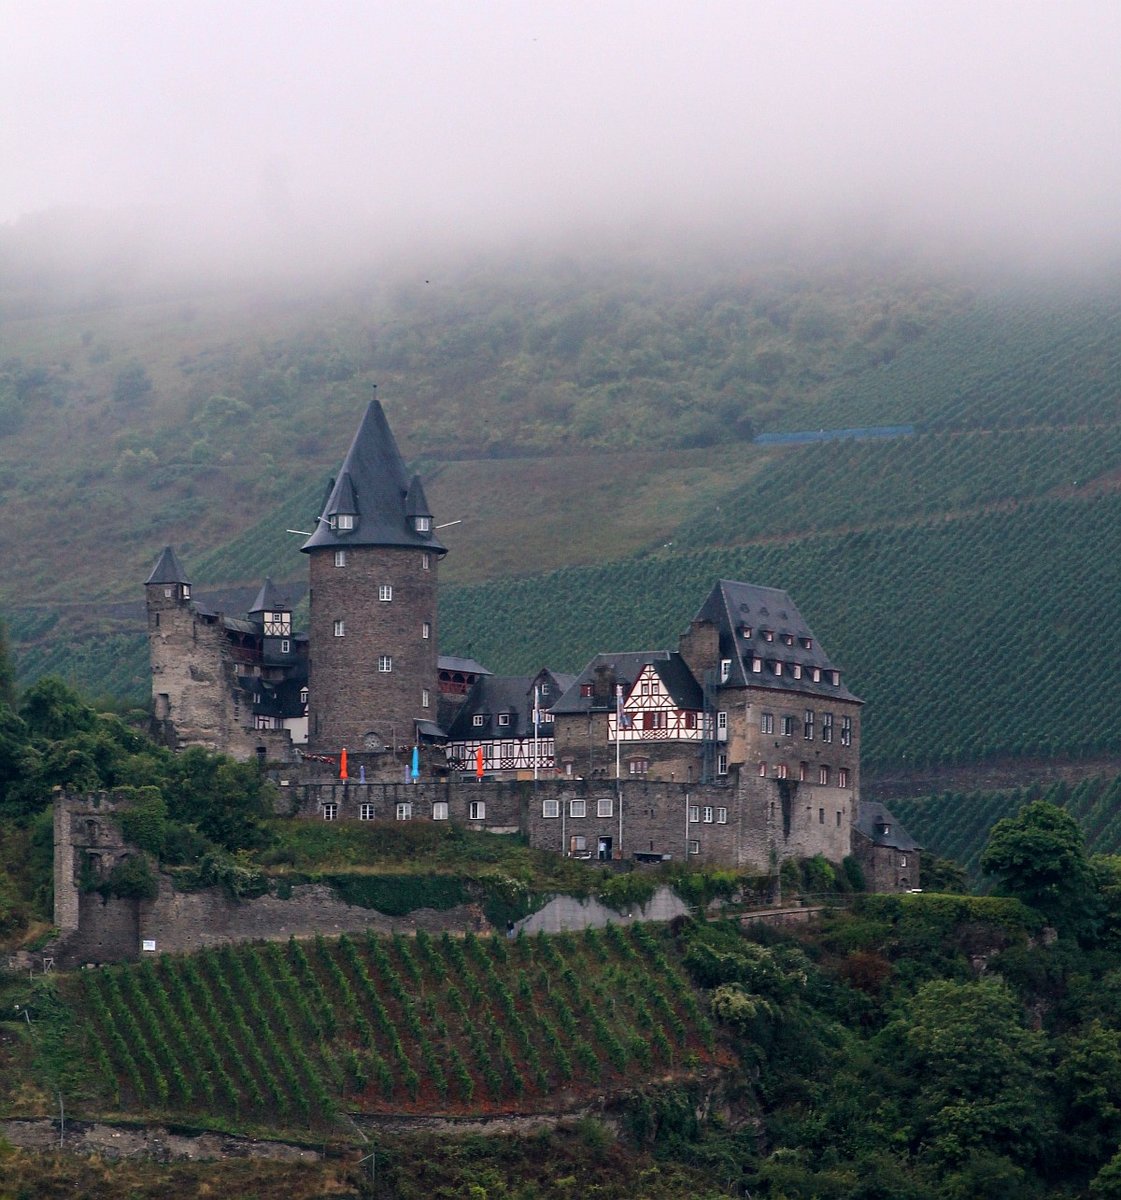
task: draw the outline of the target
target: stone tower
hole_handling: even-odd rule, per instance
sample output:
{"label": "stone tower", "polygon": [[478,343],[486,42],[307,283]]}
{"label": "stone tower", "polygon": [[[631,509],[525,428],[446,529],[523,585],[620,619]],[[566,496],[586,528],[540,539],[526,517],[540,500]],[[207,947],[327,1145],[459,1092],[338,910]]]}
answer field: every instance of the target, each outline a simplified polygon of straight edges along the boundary
{"label": "stone tower", "polygon": [[312,534],[301,550],[310,557],[310,608],[309,749],[316,753],[371,752],[413,744],[418,721],[435,722],[438,691],[437,650],[437,563],[447,549],[434,537],[432,516],[418,475],[410,478],[379,401],[370,402]]}

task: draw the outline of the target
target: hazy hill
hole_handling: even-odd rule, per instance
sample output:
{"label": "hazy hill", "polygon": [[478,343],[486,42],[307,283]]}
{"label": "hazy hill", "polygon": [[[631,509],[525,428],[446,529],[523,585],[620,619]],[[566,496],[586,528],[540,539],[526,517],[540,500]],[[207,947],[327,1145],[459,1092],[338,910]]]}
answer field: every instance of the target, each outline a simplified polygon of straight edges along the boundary
{"label": "hazy hill", "polygon": [[[200,590],[255,586],[266,572],[299,588],[306,567],[288,528],[307,528],[374,381],[405,451],[425,473],[439,520],[462,520],[449,530],[441,643],[447,651],[469,650],[497,670],[576,669],[595,651],[672,643],[717,574],[788,588],[867,704],[867,761],[879,764],[1121,751],[1121,715],[1109,684],[1121,662],[1111,637],[1121,473],[1121,289],[961,285],[905,265],[836,258],[826,266],[784,261],[663,266],[555,261],[460,266],[443,276],[368,280],[288,300],[227,289],[140,301],[124,293],[103,304],[9,303],[3,327],[4,381],[0,397],[0,550],[9,564],[0,594],[24,679],[49,671],[144,703],[148,668],[138,632],[139,584],[163,543],[174,542]],[[754,445],[754,432],[913,423],[916,435],[887,441]]]}

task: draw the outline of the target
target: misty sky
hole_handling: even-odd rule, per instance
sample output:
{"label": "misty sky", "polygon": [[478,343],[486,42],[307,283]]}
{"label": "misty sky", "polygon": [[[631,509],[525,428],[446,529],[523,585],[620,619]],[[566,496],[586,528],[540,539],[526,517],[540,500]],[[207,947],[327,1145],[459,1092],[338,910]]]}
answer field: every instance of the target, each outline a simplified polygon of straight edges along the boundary
{"label": "misty sky", "polygon": [[1051,3],[770,0],[514,0],[366,2],[291,0],[0,0],[0,223],[55,206],[172,208],[202,236],[247,237],[250,230],[298,239],[325,225],[363,226],[386,236],[499,236],[545,229],[708,228],[778,219],[861,222],[1064,252],[1121,239],[1121,2],[1073,0]]}

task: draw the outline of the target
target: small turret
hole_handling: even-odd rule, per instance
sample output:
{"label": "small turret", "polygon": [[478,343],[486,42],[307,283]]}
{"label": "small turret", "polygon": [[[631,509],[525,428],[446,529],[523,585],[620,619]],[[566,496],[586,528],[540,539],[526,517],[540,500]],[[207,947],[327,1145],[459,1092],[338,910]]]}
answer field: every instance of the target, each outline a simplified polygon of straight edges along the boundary
{"label": "small turret", "polygon": [[[184,601],[190,600],[191,588],[189,580],[171,545],[165,547],[145,583],[147,589],[162,589],[164,600]],[[149,606],[154,594],[149,590]]]}

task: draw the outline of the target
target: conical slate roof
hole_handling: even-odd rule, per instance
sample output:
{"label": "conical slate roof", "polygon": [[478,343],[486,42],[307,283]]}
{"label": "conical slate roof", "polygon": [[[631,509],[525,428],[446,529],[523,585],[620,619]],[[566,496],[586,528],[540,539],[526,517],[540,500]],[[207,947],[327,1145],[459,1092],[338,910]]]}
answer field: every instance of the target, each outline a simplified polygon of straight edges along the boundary
{"label": "conical slate roof", "polygon": [[[392,546],[425,548],[442,555],[447,548],[432,536],[416,532],[412,516],[430,516],[418,476],[411,483],[403,460],[380,403],[373,399],[367,409],[318,520],[315,532],[301,548],[304,553],[327,547]],[[331,518],[341,514],[354,514],[353,529],[331,528]]]}
{"label": "conical slate roof", "polygon": [[250,614],[268,611],[291,611],[291,606],[287,599],[280,593],[269,577],[266,578],[252,606],[248,611]]}
{"label": "conical slate roof", "polygon": [[173,550],[170,545],[165,547],[144,585],[177,583],[178,584],[189,584],[189,579]]}

